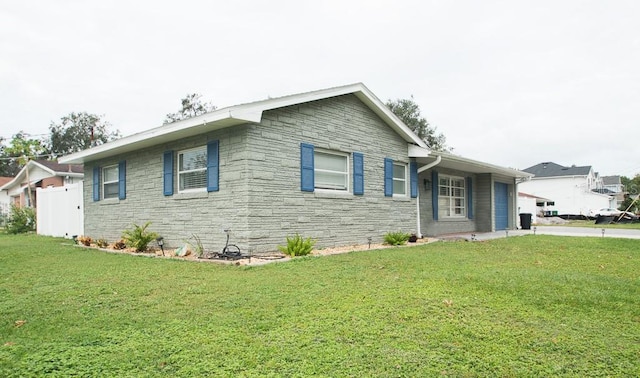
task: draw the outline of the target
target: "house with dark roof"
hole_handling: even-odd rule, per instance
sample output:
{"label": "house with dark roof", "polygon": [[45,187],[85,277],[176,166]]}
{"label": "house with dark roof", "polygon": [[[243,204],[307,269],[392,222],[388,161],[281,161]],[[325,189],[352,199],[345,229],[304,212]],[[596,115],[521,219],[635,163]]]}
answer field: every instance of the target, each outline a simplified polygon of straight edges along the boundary
{"label": "house with dark roof", "polygon": [[256,253],[273,251],[294,233],[317,240],[316,247],[326,247],[381,242],[385,233],[398,230],[420,236],[459,232],[480,232],[516,228],[516,182],[531,174],[446,153],[433,151],[397,117],[363,84],[358,83],[222,108],[199,116],[158,127],[60,158],[60,162],[85,165],[84,228],[87,236],[117,240],[124,230],[151,221],[150,229],[161,234],[167,247],[177,247],[196,234],[207,250],[220,250],[224,244],[224,229],[231,229],[232,241],[246,251]]}
{"label": "house with dark roof", "polygon": [[79,182],[83,180],[84,174],[82,165],[72,164],[61,164],[57,162],[44,160],[31,160],[25,165],[15,177],[0,186],[0,192],[3,192],[8,197],[9,203],[19,206],[37,207],[36,188],[58,187]]}
{"label": "house with dark roof", "polygon": [[551,199],[550,203],[545,201],[545,207],[537,209],[544,215],[555,214],[559,215],[588,216],[594,210],[602,208],[615,207],[616,203],[615,197],[609,194],[598,193],[598,189],[602,189],[602,178],[589,166],[564,166],[551,162],[543,162],[522,170],[535,176],[519,185],[519,190],[533,196]]}

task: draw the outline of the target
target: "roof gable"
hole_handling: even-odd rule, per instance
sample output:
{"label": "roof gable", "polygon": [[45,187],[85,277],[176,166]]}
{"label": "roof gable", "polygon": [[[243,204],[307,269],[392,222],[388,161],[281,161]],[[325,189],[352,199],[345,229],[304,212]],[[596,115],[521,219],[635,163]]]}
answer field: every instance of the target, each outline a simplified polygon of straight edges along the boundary
{"label": "roof gable", "polygon": [[368,107],[407,142],[428,149],[427,145],[396,116],[362,83],[348,85],[264,100],[223,108],[195,117],[165,125],[107,143],[76,153],[62,157],[58,160],[63,163],[82,163],[133,151],[186,137],[192,136],[219,129],[249,123],[257,123],[261,121],[263,112],[298,104],[350,94],[354,95]]}
{"label": "roof gable", "polygon": [[59,176],[83,177],[83,167],[79,165],[67,164],[60,164],[52,161],[42,160],[29,160],[16,176],[4,184],[0,184],[0,189],[9,189],[17,185],[21,185],[27,178],[27,170],[31,177],[38,176],[36,177],[44,176],[48,177]]}
{"label": "roof gable", "polygon": [[572,176],[588,176],[591,170],[591,166],[575,166],[567,167],[551,162],[544,162],[525,169],[523,171],[535,175],[535,178],[549,177]]}

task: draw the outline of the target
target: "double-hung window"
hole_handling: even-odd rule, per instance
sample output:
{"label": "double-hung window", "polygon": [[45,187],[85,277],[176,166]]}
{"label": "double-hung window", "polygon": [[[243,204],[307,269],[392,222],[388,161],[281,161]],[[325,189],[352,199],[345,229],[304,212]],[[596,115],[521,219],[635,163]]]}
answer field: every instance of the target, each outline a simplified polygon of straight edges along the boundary
{"label": "double-hung window", "polygon": [[467,212],[466,205],[466,194],[465,179],[460,177],[440,175],[438,182],[438,205],[440,216],[445,217],[466,217]]}
{"label": "double-hung window", "polygon": [[119,198],[119,165],[113,165],[102,168],[103,199]]}
{"label": "double-hung window", "polygon": [[335,152],[314,151],[314,153],[314,169],[315,183],[314,188],[319,189],[341,191],[349,191],[349,155]]}
{"label": "double-hung window", "polygon": [[203,190],[207,187],[207,146],[202,146],[197,148],[178,152],[178,165],[177,169],[179,188],[179,192],[183,192]]}
{"label": "double-hung window", "polygon": [[393,162],[393,196],[407,196],[407,168],[406,164],[402,164]]}

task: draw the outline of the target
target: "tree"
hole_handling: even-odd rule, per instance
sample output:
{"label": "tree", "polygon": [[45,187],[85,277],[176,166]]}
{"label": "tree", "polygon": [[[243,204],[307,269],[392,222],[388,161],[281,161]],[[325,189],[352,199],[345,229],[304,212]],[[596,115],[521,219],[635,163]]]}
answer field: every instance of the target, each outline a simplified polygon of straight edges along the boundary
{"label": "tree", "polygon": [[46,147],[43,141],[38,139],[28,138],[28,134],[20,130],[17,134],[13,135],[9,145],[5,146],[0,146],[0,176],[13,176],[17,175],[27,162],[34,159],[48,156]]}
{"label": "tree", "polygon": [[419,106],[415,101],[412,94],[411,99],[398,99],[394,101],[388,100],[386,104],[393,113],[397,116],[419,137],[433,150],[442,151],[446,151],[450,149],[446,145],[446,137],[441,133],[437,133],[436,128],[431,126],[426,119],[421,114]]}
{"label": "tree", "polygon": [[209,102],[200,102],[201,95],[196,93],[191,94],[187,94],[186,97],[181,100],[182,109],[175,113],[171,113],[167,114],[163,124],[167,124],[190,118],[213,111],[217,108]]}
{"label": "tree", "polygon": [[624,200],[618,208],[620,210],[627,210],[632,212],[636,212],[640,211],[640,201],[636,201],[636,200],[640,194],[640,174],[638,174],[632,179],[621,175],[621,182],[624,186],[625,194]]}
{"label": "tree", "polygon": [[118,130],[112,132],[108,129],[112,126],[100,116],[83,112],[76,113],[72,112],[69,115],[62,117],[59,123],[52,122],[50,126],[50,135],[48,143],[48,147],[52,155],[56,157],[65,155],[84,150],[94,146],[100,145],[116,139],[121,136]]}

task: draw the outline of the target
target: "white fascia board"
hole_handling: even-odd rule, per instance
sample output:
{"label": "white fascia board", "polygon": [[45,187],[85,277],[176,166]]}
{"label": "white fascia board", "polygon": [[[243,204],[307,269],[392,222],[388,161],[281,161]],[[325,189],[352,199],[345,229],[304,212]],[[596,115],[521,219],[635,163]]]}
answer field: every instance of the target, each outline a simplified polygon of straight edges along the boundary
{"label": "white fascia board", "polygon": [[438,155],[442,157],[443,164],[445,162],[457,163],[465,165],[475,168],[474,171],[479,172],[487,172],[506,175],[506,176],[520,178],[528,178],[533,176],[533,174],[515,169],[498,166],[491,164],[443,152],[433,152],[432,155]]}
{"label": "white fascia board", "polygon": [[255,103],[247,104],[264,111],[288,106],[310,102],[348,94],[353,94],[358,98],[388,125],[408,142],[424,148],[429,148],[424,141],[423,141],[407,126],[381,101],[362,83],[357,83],[348,85],[309,92],[260,101]]}
{"label": "white fascia board", "polygon": [[159,144],[221,128],[252,122],[260,122],[262,112],[247,106],[238,106],[218,110],[195,117],[165,125],[129,136],[85,150],[59,158],[58,162],[62,164],[79,164],[137,150]]}
{"label": "white fascia board", "polygon": [[429,157],[430,155],[430,150],[410,143],[408,145],[408,157],[412,158]]}
{"label": "white fascia board", "polygon": [[349,94],[354,94],[368,107],[405,140],[423,148],[428,148],[426,144],[396,116],[367,88],[361,83],[348,85],[270,99],[224,108],[185,120],[162,126],[126,137],[98,146],[59,158],[58,161],[63,164],[79,164],[112,156],[171,141],[180,138],[194,135],[221,128],[243,124],[248,122],[260,123],[263,111]]}

